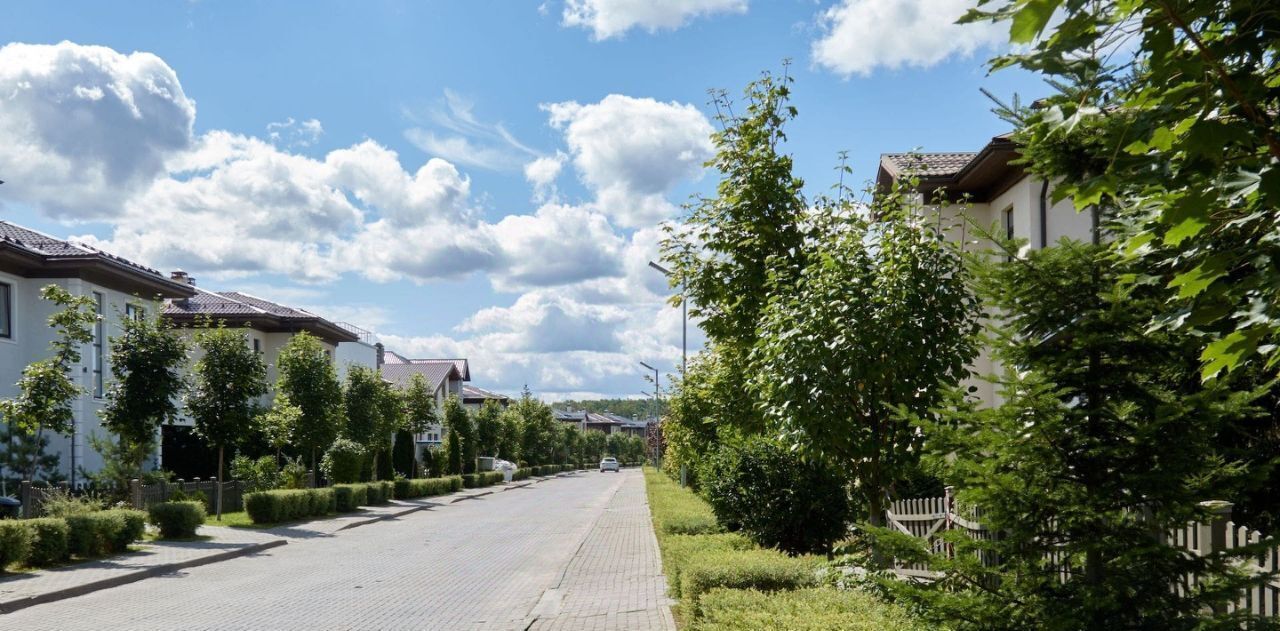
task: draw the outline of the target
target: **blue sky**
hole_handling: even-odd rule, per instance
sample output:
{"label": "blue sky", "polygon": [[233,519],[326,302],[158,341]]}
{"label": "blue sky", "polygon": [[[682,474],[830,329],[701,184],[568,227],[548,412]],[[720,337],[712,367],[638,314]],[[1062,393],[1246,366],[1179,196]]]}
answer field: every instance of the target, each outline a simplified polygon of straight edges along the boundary
{"label": "blue sky", "polygon": [[830,187],[839,150],[848,150],[856,181],[872,178],[879,153],[911,149],[972,151],[1006,128],[977,89],[1033,97],[1044,91],[1036,78],[1007,71],[988,77],[982,62],[1003,46],[1003,25],[951,27],[967,0],[552,0],[201,2],[10,2],[0,29],[0,217],[62,236],[70,236],[162,269],[185,268],[205,287],[246,291],[375,330],[391,348],[411,356],[468,356],[476,384],[511,392],[526,384],[548,398],[637,394],[644,386],[637,360],[670,369],[679,362],[679,314],[662,304],[663,282],[643,262],[656,257],[657,224],[679,218],[679,203],[714,186],[715,175],[698,167],[709,151],[707,89],[722,88],[738,95],[747,81],[791,58],[798,118],[790,128],[788,148],[812,195]]}

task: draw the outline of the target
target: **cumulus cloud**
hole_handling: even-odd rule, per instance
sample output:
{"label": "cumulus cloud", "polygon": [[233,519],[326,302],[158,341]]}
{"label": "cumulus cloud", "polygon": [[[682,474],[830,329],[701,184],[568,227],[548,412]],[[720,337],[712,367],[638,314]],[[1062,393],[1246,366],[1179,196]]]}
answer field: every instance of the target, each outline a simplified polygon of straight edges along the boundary
{"label": "cumulus cloud", "polygon": [[563,130],[574,166],[584,184],[595,192],[597,207],[619,225],[627,227],[646,226],[670,217],[676,209],[665,197],[678,182],[700,176],[703,162],[714,152],[710,138],[713,129],[703,113],[692,105],[612,94],[597,103],[585,105],[570,101],[543,105],[553,127]]}
{"label": "cumulus cloud", "polygon": [[845,76],[868,75],[878,68],[929,67],[954,56],[969,56],[980,50],[1007,42],[1007,26],[988,23],[958,25],[954,23],[973,5],[972,0],[843,0],[821,14],[818,21],[826,34],[811,45],[814,63]]}
{"label": "cumulus cloud", "polygon": [[285,121],[269,123],[266,127],[268,138],[271,142],[289,147],[308,147],[316,143],[324,131],[321,122],[314,118],[300,122],[289,116]]}
{"label": "cumulus cloud", "polygon": [[63,42],[56,45],[7,44],[0,49],[0,171],[6,182],[4,196],[42,207],[52,216],[65,219],[107,218],[118,214],[125,199],[163,173],[166,159],[190,146],[196,105],[185,94],[175,72],[155,54],[139,52],[124,55],[109,48]]}
{"label": "cumulus cloud", "polygon": [[555,155],[543,156],[525,164],[524,169],[525,178],[534,188],[534,200],[540,202],[552,200],[557,196],[557,189],[555,183],[567,159],[567,155],[562,152],[557,151]]}
{"label": "cumulus cloud", "polygon": [[653,33],[663,29],[673,30],[681,27],[694,18],[720,13],[744,13],[747,9],[747,0],[566,0],[561,20],[565,26],[586,28],[592,32],[592,38],[597,41],[621,36],[633,28],[641,28]]}
{"label": "cumulus cloud", "polygon": [[565,284],[588,279],[620,275],[621,269],[620,253],[624,244],[604,216],[581,206],[548,204],[539,208],[534,215],[512,215],[505,217],[493,226],[491,233],[504,254],[504,262],[491,274],[497,289],[509,291],[522,288]]}

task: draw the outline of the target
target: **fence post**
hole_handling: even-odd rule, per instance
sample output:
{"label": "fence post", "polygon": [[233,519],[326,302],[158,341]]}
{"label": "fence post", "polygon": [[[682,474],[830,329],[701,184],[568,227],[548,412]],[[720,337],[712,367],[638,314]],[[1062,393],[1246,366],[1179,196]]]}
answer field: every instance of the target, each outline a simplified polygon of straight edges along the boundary
{"label": "fence post", "polygon": [[19,498],[22,504],[22,516],[25,518],[31,518],[35,517],[34,512],[34,507],[33,503],[31,482],[28,480],[21,480],[19,486]]}
{"label": "fence post", "polygon": [[1226,501],[1212,500],[1199,503],[1210,514],[1208,522],[1199,522],[1196,526],[1198,534],[1200,552],[1202,556],[1207,556],[1215,552],[1220,552],[1226,550],[1227,524],[1231,518],[1233,504]]}
{"label": "fence post", "polygon": [[143,504],[141,484],[139,479],[134,478],[129,481],[129,493],[131,506],[136,509],[143,509]]}

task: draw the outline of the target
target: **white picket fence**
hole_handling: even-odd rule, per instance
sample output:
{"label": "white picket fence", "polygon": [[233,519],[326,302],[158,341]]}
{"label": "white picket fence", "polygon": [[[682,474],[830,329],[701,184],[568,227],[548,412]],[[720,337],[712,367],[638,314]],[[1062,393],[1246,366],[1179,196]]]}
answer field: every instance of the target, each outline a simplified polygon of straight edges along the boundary
{"label": "white picket fence", "polygon": [[[955,555],[953,547],[940,538],[941,532],[961,529],[969,539],[989,540],[996,535],[981,524],[981,511],[974,509],[957,509],[952,488],[948,487],[943,497],[905,499],[892,502],[886,512],[886,524],[906,534],[926,541],[930,552],[941,555]],[[1214,516],[1206,523],[1195,522],[1167,534],[1166,543],[1201,556],[1224,550],[1231,550],[1261,543],[1265,538],[1259,533],[1230,521],[1231,505],[1225,502],[1205,503]],[[1241,561],[1243,570],[1254,575],[1265,574],[1272,578],[1242,593],[1239,599],[1228,607],[1230,611],[1245,611],[1261,617],[1280,617],[1280,545]],[[893,559],[891,569],[900,577],[916,580],[934,580],[940,575],[925,564],[912,564]],[[1054,555],[1048,560],[1060,569],[1061,579],[1066,581],[1070,571],[1063,559]],[[999,562],[990,551],[976,552],[985,566],[994,566]],[[1196,588],[1199,577],[1189,576],[1176,589],[1183,591]]]}

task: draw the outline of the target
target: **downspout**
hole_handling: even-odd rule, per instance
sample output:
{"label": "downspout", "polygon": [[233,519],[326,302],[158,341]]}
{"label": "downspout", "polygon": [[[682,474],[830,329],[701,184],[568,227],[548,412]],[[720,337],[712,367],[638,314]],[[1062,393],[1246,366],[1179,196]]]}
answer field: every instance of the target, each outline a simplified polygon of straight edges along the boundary
{"label": "downspout", "polygon": [[1049,187],[1049,182],[1047,179],[1043,181],[1039,197],[1039,226],[1040,246],[1041,250],[1047,247],[1047,212],[1048,206],[1047,202]]}

